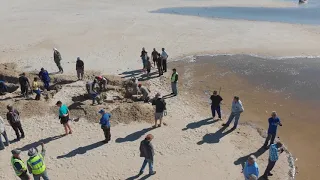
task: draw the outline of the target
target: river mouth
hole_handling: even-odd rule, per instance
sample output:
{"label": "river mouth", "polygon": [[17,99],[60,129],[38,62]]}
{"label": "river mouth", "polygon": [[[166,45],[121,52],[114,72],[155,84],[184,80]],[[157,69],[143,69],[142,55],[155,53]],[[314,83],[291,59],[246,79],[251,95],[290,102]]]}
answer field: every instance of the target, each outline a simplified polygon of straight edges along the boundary
{"label": "river mouth", "polygon": [[272,111],[276,110],[284,125],[278,129],[278,136],[287,146],[294,156],[298,158],[297,164],[299,172],[298,179],[316,179],[317,175],[318,164],[320,157],[313,155],[318,153],[320,149],[320,142],[316,139],[319,125],[318,110],[317,105],[320,101],[319,91],[320,89],[320,82],[319,78],[320,72],[320,58],[306,58],[302,57],[294,58],[283,58],[279,59],[265,58],[247,55],[215,55],[213,56],[198,56],[191,58],[185,58],[181,61],[170,62],[170,67],[176,68],[180,75],[181,84],[186,92],[196,94],[199,98],[197,99],[198,103],[209,107],[208,100],[213,90],[219,91],[224,100],[222,107],[224,117],[228,117],[230,110],[230,106],[233,96],[238,95],[245,106],[245,112],[241,118],[240,123],[253,123],[260,127],[267,129],[268,125],[267,119]]}

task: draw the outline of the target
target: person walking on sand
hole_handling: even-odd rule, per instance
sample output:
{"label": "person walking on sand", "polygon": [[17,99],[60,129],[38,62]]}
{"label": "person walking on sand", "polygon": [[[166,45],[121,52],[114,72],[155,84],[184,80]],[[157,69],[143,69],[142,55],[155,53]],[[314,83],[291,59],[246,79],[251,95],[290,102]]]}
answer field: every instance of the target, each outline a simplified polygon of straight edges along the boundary
{"label": "person walking on sand", "polygon": [[19,78],[19,82],[21,91],[21,93],[25,98],[29,98],[28,91],[29,87],[31,91],[31,89],[32,89],[30,85],[29,79],[27,78],[25,73],[22,73]]}
{"label": "person walking on sand", "polygon": [[142,70],[143,69],[144,72],[146,68],[147,53],[145,50],[145,49],[143,46],[141,53],[140,58],[141,56],[143,66]]}
{"label": "person walking on sand", "polygon": [[104,109],[101,109],[98,113],[102,115],[102,116],[100,120],[101,129],[102,129],[104,133],[105,138],[106,139],[102,142],[107,143],[111,140],[110,123],[111,114],[107,113]]}
{"label": "person walking on sand", "polygon": [[55,48],[53,48],[54,53],[53,54],[54,58],[54,62],[55,62],[59,70],[59,73],[63,73],[63,69],[61,65],[61,60],[62,60],[60,52]]}
{"label": "person walking on sand", "polygon": [[234,129],[236,129],[238,124],[239,118],[240,120],[240,115],[244,110],[242,103],[239,98],[238,96],[234,96],[234,98],[232,104],[231,113],[227,122],[228,123],[223,124],[223,126],[229,126],[233,119],[235,119],[234,124],[233,130]]}
{"label": "person walking on sand", "polygon": [[25,134],[21,124],[20,117],[20,116],[19,112],[10,105],[8,105],[7,108],[8,111],[6,115],[9,123],[15,132],[15,133],[17,137],[15,140],[18,141],[20,141],[20,139],[25,137]]}
{"label": "person walking on sand", "polygon": [[44,88],[48,90],[49,91],[50,91],[49,86],[50,88],[49,82],[50,84],[50,79],[51,81],[48,71],[43,68],[41,68],[41,70],[38,75],[39,77],[42,81],[44,85]]}
{"label": "person walking on sand", "polygon": [[222,100],[223,100],[221,96],[219,95],[218,94],[216,90],[212,92],[214,93],[213,94],[210,98],[212,103],[211,104],[211,109],[213,120],[215,117],[216,112],[217,112],[219,120],[220,118],[221,120],[221,110],[220,105]]}
{"label": "person walking on sand", "polygon": [[[10,143],[8,139],[5,127],[4,121],[2,117],[0,115],[0,150],[3,150],[5,147],[6,146],[4,145],[9,146]],[[1,134],[3,136],[6,142],[5,145],[2,140]]]}
{"label": "person walking on sand", "polygon": [[44,160],[44,158],[46,151],[44,145],[44,143],[41,143],[41,147],[42,147],[41,153],[38,153],[38,149],[34,148],[29,149],[28,154],[29,158],[27,161],[28,168],[29,172],[33,174],[34,180],[40,180],[41,176],[44,180],[49,180],[49,178],[47,174],[46,167]]}
{"label": "person walking on sand", "polygon": [[15,172],[16,175],[22,180],[30,180],[30,178],[27,172],[27,166],[24,162],[20,157],[20,155],[21,151],[17,149],[13,149],[11,152],[12,154],[11,163]]}
{"label": "person walking on sand", "polygon": [[266,180],[268,180],[268,176],[272,176],[273,174],[271,172],[276,163],[279,158],[279,152],[280,154],[284,151],[283,146],[284,145],[280,142],[278,142],[275,144],[270,145],[269,152],[269,157],[268,164],[264,173],[262,177]]}
{"label": "person walking on sand", "polygon": [[172,93],[170,93],[176,96],[178,95],[178,88],[177,90],[178,86],[177,88],[178,84],[177,86],[178,80],[178,74],[175,68],[174,67],[173,72],[171,76],[171,83]]}
{"label": "person walking on sand", "polygon": [[160,57],[160,53],[157,52],[155,48],[153,48],[153,51],[151,55],[152,57],[153,63],[154,61],[154,65],[155,67],[158,60]]}
{"label": "person walking on sand", "polygon": [[35,94],[36,92],[36,95],[35,100],[40,100],[41,95],[40,86],[38,80],[38,79],[39,78],[35,77],[33,82],[32,85],[32,89]]}
{"label": "person walking on sand", "polygon": [[278,119],[276,111],[274,111],[271,113],[271,117],[268,120],[269,124],[268,133],[268,135],[265,141],[264,146],[267,150],[268,148],[268,144],[270,140],[270,145],[275,143],[274,142],[274,141],[276,137],[278,124],[280,126],[282,126],[282,122],[281,124],[279,117]]}
{"label": "person walking on sand", "polygon": [[76,66],[76,68],[78,80],[83,80],[84,72],[84,62],[79,58],[81,57],[77,57]]}
{"label": "person walking on sand", "polygon": [[167,63],[168,55],[165,51],[165,48],[162,48],[161,58],[162,60],[163,72],[167,72]]}
{"label": "person walking on sand", "polygon": [[147,164],[149,164],[149,175],[155,175],[156,173],[157,172],[153,170],[154,154],[154,150],[153,146],[151,142],[153,140],[154,136],[152,134],[148,134],[145,139],[141,141],[140,146],[140,157],[141,157],[145,158],[143,162],[142,166],[139,172],[138,176],[142,175]]}
{"label": "person walking on sand", "polygon": [[256,162],[256,157],[254,155],[250,155],[244,165],[243,172],[245,179],[246,180],[250,180],[250,176],[255,175],[253,176],[259,177],[259,168],[257,163]]}
{"label": "person walking on sand", "polygon": [[138,84],[139,91],[141,92],[142,96],[142,100],[146,103],[148,103],[150,99],[149,96],[150,91],[147,87],[143,86],[140,84]]}
{"label": "person walking on sand", "polygon": [[65,135],[72,134],[72,130],[69,124],[70,111],[69,110],[67,106],[60,101],[57,101],[56,105],[59,107],[59,116],[60,122],[64,127],[65,131]]}
{"label": "person walking on sand", "polygon": [[[160,93],[157,93],[152,103],[152,105],[155,105],[156,106],[155,115],[155,125],[153,126],[154,128],[159,127],[161,127],[162,123],[162,118],[163,120],[164,113],[166,110],[166,103],[164,99],[162,97]],[[160,120],[160,124],[158,125],[157,126],[157,121]]]}

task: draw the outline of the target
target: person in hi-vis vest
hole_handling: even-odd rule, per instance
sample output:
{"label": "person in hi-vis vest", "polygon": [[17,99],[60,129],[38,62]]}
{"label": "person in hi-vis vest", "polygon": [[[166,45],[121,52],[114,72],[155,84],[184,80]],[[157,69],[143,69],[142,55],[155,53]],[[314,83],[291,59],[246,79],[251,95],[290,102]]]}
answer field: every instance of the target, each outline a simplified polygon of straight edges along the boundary
{"label": "person in hi-vis vest", "polygon": [[174,67],[173,72],[171,78],[171,83],[172,93],[170,93],[174,95],[177,96],[178,92],[177,86],[178,80],[178,73],[177,73],[175,68]]}
{"label": "person in hi-vis vest", "polygon": [[30,157],[27,162],[29,172],[33,174],[34,180],[40,180],[41,176],[44,180],[49,180],[49,178],[47,174],[46,167],[44,160],[45,153],[46,151],[44,147],[44,143],[41,143],[42,149],[41,153],[38,153],[38,149],[34,148],[29,149],[28,154],[29,158]]}
{"label": "person in hi-vis vest", "polygon": [[16,175],[22,180],[30,180],[30,178],[28,174],[27,173],[27,167],[25,163],[21,160],[20,155],[21,151],[17,149],[15,149],[11,151],[13,156],[12,155],[11,162],[11,163],[15,172]]}

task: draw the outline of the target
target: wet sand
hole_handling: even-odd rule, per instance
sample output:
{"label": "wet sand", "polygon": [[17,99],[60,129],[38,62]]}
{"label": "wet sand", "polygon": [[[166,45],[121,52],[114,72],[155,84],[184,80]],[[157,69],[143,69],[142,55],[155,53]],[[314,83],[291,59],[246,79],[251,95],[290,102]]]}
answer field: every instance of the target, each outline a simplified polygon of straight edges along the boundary
{"label": "wet sand", "polygon": [[272,110],[277,111],[284,125],[278,129],[278,137],[285,143],[289,150],[298,160],[296,161],[297,171],[297,179],[310,180],[318,179],[317,174],[319,167],[320,156],[318,154],[320,150],[320,143],[317,139],[320,125],[317,104],[320,100],[318,93],[320,85],[318,78],[320,74],[320,59],[312,58],[274,59],[269,59],[243,55],[220,55],[218,56],[207,56],[197,57],[190,61],[186,61],[172,62],[170,67],[176,67],[180,73],[181,83],[184,89],[184,93],[192,93],[197,94],[199,98],[197,100],[200,105],[208,106],[208,109],[204,109],[204,113],[210,113],[208,99],[213,90],[221,90],[220,94],[224,99],[223,108],[223,116],[227,117],[229,115],[231,102],[234,95],[240,96],[245,108],[245,112],[239,121],[242,123],[250,122],[267,130],[268,125],[267,120]]}

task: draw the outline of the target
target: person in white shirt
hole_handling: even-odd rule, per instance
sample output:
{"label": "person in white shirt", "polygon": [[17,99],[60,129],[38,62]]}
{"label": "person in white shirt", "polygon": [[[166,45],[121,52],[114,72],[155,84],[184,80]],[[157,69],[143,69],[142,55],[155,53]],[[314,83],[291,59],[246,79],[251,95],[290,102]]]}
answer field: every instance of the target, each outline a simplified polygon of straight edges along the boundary
{"label": "person in white shirt", "polygon": [[234,96],[233,103],[232,101],[232,106],[231,113],[227,122],[228,123],[223,124],[223,126],[229,126],[233,119],[235,119],[234,124],[233,130],[234,129],[236,129],[238,124],[239,118],[240,120],[240,115],[244,110],[242,103],[240,100],[238,96]]}
{"label": "person in white shirt", "polygon": [[165,48],[162,48],[162,51],[161,56],[162,62],[163,72],[167,72],[167,61],[168,55],[165,51]]}
{"label": "person in white shirt", "polygon": [[6,144],[8,147],[10,143],[9,142],[5,128],[5,125],[2,117],[0,115],[0,150],[4,149],[4,146],[1,135],[3,136],[6,142]]}

